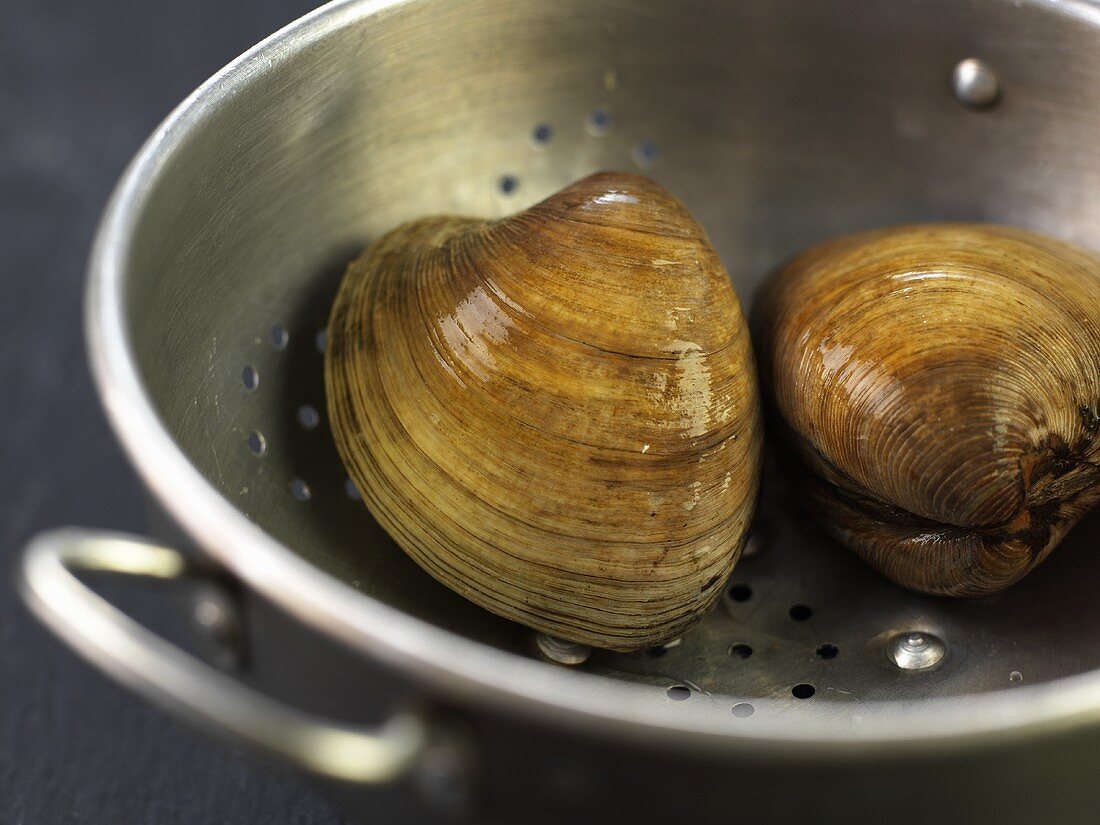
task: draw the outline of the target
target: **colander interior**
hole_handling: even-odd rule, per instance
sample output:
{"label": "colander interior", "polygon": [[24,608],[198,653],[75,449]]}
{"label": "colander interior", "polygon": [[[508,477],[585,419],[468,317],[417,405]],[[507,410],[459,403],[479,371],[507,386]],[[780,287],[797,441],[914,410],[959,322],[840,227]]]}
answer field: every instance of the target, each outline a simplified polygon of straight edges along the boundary
{"label": "colander interior", "polygon": [[[1100,248],[1100,72],[1098,15],[1071,4],[944,0],[898,3],[780,0],[768,3],[416,0],[367,15],[354,2],[294,52],[262,51],[235,70],[239,89],[230,97],[199,96],[176,129],[185,131],[151,182],[125,267],[129,338],[156,410],[186,455],[227,499],[285,546],[368,595],[452,631],[522,655],[534,655],[531,632],[489,614],[441,587],[402,554],[370,517],[338,461],[326,420],[322,373],[327,313],[345,263],[374,237],[405,219],[446,212],[492,217],[515,211],[596,169],[643,170],[677,194],[707,228],[746,306],[766,272],[797,250],[829,235],[903,221],[961,219],[1013,223]],[[1093,609],[1100,572],[1100,512],[1085,520],[1037,572],[1001,597],[965,602],[919,597],[881,580],[814,527],[776,466],[769,465],[753,554],[739,563],[717,609],[698,627],[668,647],[629,655],[596,654],[583,668],[653,686],[654,702],[706,703],[736,724],[762,698],[825,713],[854,714],[862,701],[998,691],[1078,673],[1100,666],[1100,612]],[[952,95],[949,79],[956,62],[975,55],[986,60],[1002,78],[1002,100],[986,112],[965,109]],[[947,653],[937,667],[901,670],[887,656],[893,637],[909,630],[942,639]]]}

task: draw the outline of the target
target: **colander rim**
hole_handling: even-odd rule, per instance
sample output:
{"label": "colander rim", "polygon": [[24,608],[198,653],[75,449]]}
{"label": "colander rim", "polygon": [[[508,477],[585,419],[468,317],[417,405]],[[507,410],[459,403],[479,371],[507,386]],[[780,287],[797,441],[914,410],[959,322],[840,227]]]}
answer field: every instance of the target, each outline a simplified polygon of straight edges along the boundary
{"label": "colander rim", "polygon": [[[808,749],[820,749],[834,758],[846,752],[977,746],[1063,732],[1100,722],[1100,670],[985,694],[932,698],[919,701],[861,702],[853,716],[790,712],[787,703],[751,698],[757,711],[749,721],[731,718],[728,726],[715,726],[713,710],[695,713],[690,702],[662,702],[654,697],[654,688],[552,665],[497,649],[427,623],[360,592],[310,564],[263,531],[209,484],[175,443],[143,386],[126,322],[125,288],[130,272],[127,263],[142,211],[158,182],[168,156],[255,77],[343,27],[359,24],[418,0],[335,0],[292,22],[227,65],[194,91],[156,128],[124,172],[103,214],[89,259],[84,324],[96,388],[115,433],[149,491],[201,549],[252,588],[305,623],[431,687],[479,706],[489,705],[579,729],[694,748],[806,754]],[[1095,6],[1058,4],[1059,13],[1088,14],[1091,24],[1100,26],[1100,11]],[[1051,0],[1029,0],[1036,5],[1052,6]]]}

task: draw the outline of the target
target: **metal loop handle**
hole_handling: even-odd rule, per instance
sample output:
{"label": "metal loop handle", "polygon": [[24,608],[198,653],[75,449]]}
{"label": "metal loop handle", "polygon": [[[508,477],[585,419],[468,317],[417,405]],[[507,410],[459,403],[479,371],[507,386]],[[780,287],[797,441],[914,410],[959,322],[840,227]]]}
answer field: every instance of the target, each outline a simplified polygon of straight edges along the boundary
{"label": "metal loop handle", "polygon": [[46,532],[34,538],[26,547],[20,569],[20,588],[27,605],[54,632],[91,663],[150,700],[217,731],[232,734],[301,768],[334,779],[363,783],[384,783],[398,778],[410,770],[427,747],[427,726],[416,716],[398,715],[373,730],[334,723],[283,705],[189,655],[131,619],[76,578],[72,570],[97,571],[172,580],[194,571],[182,554],[135,537],[70,528]]}

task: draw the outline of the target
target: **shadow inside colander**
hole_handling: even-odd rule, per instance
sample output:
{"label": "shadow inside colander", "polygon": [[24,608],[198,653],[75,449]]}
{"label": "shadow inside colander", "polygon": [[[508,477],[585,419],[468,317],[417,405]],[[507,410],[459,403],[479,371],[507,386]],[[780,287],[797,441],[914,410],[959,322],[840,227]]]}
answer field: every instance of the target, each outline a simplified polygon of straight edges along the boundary
{"label": "shadow inside colander", "polygon": [[[1093,642],[1100,632],[1100,614],[1094,609],[1096,582],[1100,580],[1100,507],[1088,513],[1044,563],[1022,581],[1000,594],[980,599],[956,599],[920,595],[892,584],[827,535],[806,509],[783,467],[770,452],[752,549],[735,567],[718,607],[683,637],[666,646],[631,655],[595,654],[587,667],[604,675],[624,675],[659,686],[689,685],[691,696],[722,704],[720,697],[743,699],[761,698],[832,705],[838,714],[869,700],[914,699],[1011,689],[1020,684],[1033,684],[1100,667],[1100,648]],[[930,633],[942,639],[948,652],[940,665],[920,673],[904,673],[887,658],[886,644],[910,631]]]}
{"label": "shadow inside colander", "polygon": [[[665,687],[682,684],[709,695],[783,698],[812,685],[817,703],[966,693],[1049,679],[1100,665],[1100,652],[1091,641],[1100,631],[1100,614],[1091,609],[1100,556],[1091,550],[1100,531],[1100,511],[1087,516],[1046,563],[1024,581],[1000,596],[976,601],[931,598],[904,591],[879,576],[830,539],[804,511],[781,466],[769,462],[759,520],[765,527],[760,554],[740,561],[718,608],[674,645],[644,654],[596,654],[587,669]],[[270,311],[269,326],[258,338],[253,328],[242,332],[261,379],[248,395],[243,419],[264,432],[260,455],[247,455],[248,485],[241,487],[224,455],[218,472],[207,475],[255,522],[304,558],[366,594],[438,626],[507,650],[531,652],[531,632],[474,605],[428,576],[388,537],[350,486],[327,423],[323,375],[323,334],[331,304],[347,263],[362,249],[358,245],[340,250],[310,278],[301,279],[307,292],[284,297],[285,315]],[[948,642],[948,657],[933,675],[901,680],[876,645],[889,634],[916,628],[936,632]]]}
{"label": "shadow inside colander", "polygon": [[529,634],[517,625],[483,610],[432,579],[397,546],[373,518],[349,480],[336,449],[329,425],[324,394],[323,354],[328,313],[347,263],[362,250],[359,246],[342,250],[307,283],[308,294],[296,296],[290,315],[272,324],[267,345],[275,351],[261,390],[274,405],[275,414],[267,424],[267,485],[281,488],[276,498],[282,505],[249,513],[262,527],[301,556],[363,592],[405,612],[467,636],[509,649],[521,649]]}
{"label": "shadow inside colander", "polygon": [[[1085,519],[1035,573],[999,597],[976,601],[929,598],[898,589],[828,538],[802,508],[781,465],[768,464],[759,520],[764,526],[756,555],[742,559],[723,591],[719,606],[681,639],[657,650],[627,655],[595,654],[585,667],[590,671],[654,685],[665,702],[665,690],[686,685],[692,698],[704,693],[720,709],[759,697],[836,706],[838,714],[867,700],[975,693],[1048,680],[1100,666],[1100,613],[1092,609],[1100,559],[1094,548],[1100,532],[1100,510]],[[200,374],[209,382],[190,395],[183,375],[164,368],[153,373],[166,397],[175,384],[182,388],[170,402],[189,413],[168,416],[181,443],[212,484],[263,529],[311,563],[380,601],[438,626],[508,651],[532,653],[531,631],[481,609],[429,577],[386,535],[349,484],[327,423],[323,375],[324,332],[331,303],[347,263],[366,242],[339,248],[323,265],[290,280],[274,272],[239,304],[221,304],[216,328],[235,332],[212,339]],[[882,640],[915,629],[936,634],[947,644],[947,656],[933,672],[901,674],[883,655]],[[666,701],[684,701],[681,690]]]}

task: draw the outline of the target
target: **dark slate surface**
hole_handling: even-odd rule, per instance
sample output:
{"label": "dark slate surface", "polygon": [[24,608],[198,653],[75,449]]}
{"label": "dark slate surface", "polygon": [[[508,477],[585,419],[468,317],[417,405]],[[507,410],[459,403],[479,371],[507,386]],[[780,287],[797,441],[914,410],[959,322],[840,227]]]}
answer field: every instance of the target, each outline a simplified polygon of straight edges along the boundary
{"label": "dark slate surface", "polygon": [[143,531],[144,516],[139,492],[97,406],[85,364],[80,313],[84,261],[98,214],[122,168],[157,122],[198,83],[245,48],[309,9],[309,0],[4,0],[0,23],[0,397],[0,675],[0,825],[256,823],[306,825],[347,821],[295,775],[257,760],[183,726],[94,673],[33,622],[12,592],[10,569],[25,539],[39,529],[68,523]]}

